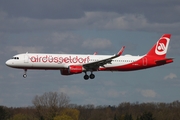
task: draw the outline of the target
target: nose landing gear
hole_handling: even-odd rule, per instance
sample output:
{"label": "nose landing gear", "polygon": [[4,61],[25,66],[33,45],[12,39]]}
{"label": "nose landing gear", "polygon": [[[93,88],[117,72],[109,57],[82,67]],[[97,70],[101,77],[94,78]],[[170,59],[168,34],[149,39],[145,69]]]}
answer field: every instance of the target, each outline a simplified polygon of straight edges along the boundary
{"label": "nose landing gear", "polygon": [[23,77],[26,78],[27,76],[27,74],[23,74]]}
{"label": "nose landing gear", "polygon": [[23,76],[25,79],[27,76],[26,72],[27,74],[27,69],[24,70],[25,74],[24,72]]}

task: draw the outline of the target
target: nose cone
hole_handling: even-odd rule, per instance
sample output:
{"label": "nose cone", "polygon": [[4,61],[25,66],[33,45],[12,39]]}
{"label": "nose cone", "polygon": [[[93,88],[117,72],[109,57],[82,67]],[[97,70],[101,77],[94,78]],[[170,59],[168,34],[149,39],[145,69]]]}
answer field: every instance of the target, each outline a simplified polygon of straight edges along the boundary
{"label": "nose cone", "polygon": [[11,66],[12,62],[9,60],[7,60],[6,63],[7,66]]}

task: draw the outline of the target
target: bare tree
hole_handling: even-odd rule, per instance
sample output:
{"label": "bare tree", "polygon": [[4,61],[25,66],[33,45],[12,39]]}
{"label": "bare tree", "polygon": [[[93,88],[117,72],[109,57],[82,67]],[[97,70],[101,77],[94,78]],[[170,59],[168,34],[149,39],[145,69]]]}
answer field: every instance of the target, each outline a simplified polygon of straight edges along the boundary
{"label": "bare tree", "polygon": [[41,119],[45,119],[50,120],[54,118],[55,116],[59,114],[61,109],[67,107],[69,104],[70,100],[68,96],[66,94],[62,93],[58,94],[57,92],[47,92],[45,93],[41,96],[36,95],[32,101],[32,102],[34,105],[37,111],[36,113],[39,118]]}

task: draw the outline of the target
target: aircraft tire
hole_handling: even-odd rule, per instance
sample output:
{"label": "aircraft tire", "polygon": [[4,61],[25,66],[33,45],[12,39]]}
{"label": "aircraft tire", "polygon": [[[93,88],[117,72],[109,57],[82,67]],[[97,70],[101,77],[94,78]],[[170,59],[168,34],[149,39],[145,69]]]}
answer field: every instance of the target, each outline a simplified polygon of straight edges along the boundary
{"label": "aircraft tire", "polygon": [[23,74],[23,77],[26,78],[28,76],[25,74]]}
{"label": "aircraft tire", "polygon": [[84,79],[87,80],[89,79],[89,77],[86,73],[86,75],[84,75]]}
{"label": "aircraft tire", "polygon": [[90,79],[94,79],[95,77],[95,75],[94,74],[90,74],[89,78],[90,76]]}

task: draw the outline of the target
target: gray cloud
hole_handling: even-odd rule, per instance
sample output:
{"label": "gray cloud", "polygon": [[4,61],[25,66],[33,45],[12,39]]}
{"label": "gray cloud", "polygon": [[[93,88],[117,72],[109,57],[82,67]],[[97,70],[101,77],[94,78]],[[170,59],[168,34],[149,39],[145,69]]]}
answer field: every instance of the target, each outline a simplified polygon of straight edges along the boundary
{"label": "gray cloud", "polygon": [[95,39],[90,39],[83,42],[82,47],[83,47],[87,49],[94,49],[92,50],[96,49],[94,50],[101,49],[106,49],[110,48],[112,43],[110,42],[112,41],[105,39],[97,38]]}
{"label": "gray cloud", "polygon": [[144,90],[139,90],[139,91],[143,97],[147,97],[150,98],[148,97],[153,98],[157,96],[157,94],[154,90],[148,89]]}
{"label": "gray cloud", "polygon": [[167,80],[172,79],[170,80],[175,79],[177,78],[177,75],[173,73],[171,73],[167,75],[164,77],[164,80]]}
{"label": "gray cloud", "polygon": [[147,18],[144,16],[140,14],[136,15],[132,14],[120,14],[112,12],[85,12],[85,16],[81,18],[75,19],[40,19],[22,18],[24,17],[18,18],[13,18],[11,19],[7,17],[4,13],[1,13],[0,14],[2,14],[2,19],[1,17],[0,22],[3,24],[0,24],[0,30],[3,34],[5,32],[11,33],[32,32],[47,31],[45,32],[56,31],[67,31],[71,30],[92,29],[98,29],[103,30],[101,29],[108,30],[129,30],[150,31],[156,31],[162,33],[166,32],[173,33],[177,34],[180,26],[180,22],[172,23],[153,23],[149,22]]}
{"label": "gray cloud", "polygon": [[40,1],[33,0],[29,1],[19,0],[16,1],[10,0],[6,1],[1,1],[1,2],[0,6],[1,10],[6,11],[9,15],[9,17],[24,17],[40,19],[61,19],[74,18],[78,18],[82,16],[83,16],[83,12],[81,9],[79,2],[74,1],[60,0],[55,0],[51,1],[47,0],[38,0]]}
{"label": "gray cloud", "polygon": [[43,47],[30,47],[16,46],[12,46],[8,48],[11,48],[11,50],[16,52],[20,54],[20,53],[24,53],[25,51],[28,52],[34,52],[38,53],[43,51],[42,48]]}
{"label": "gray cloud", "polygon": [[73,1],[61,0],[55,0],[51,1],[47,0],[37,0],[39,1],[33,0],[29,1],[19,0],[14,1],[12,0],[7,0],[5,1],[1,1],[0,4],[0,9],[4,11],[9,14],[9,17],[25,17],[39,19],[60,19],[79,18],[83,17],[85,12],[101,11],[102,12],[113,12],[121,14],[141,14],[145,16],[150,22],[159,22],[163,23],[176,22],[180,21],[180,19],[178,16],[179,12],[180,14],[179,8],[180,4],[179,0],[158,0],[160,1],[153,0],[149,1],[139,0],[133,1],[129,0],[125,1],[121,0],[115,1],[104,0],[100,0],[96,1],[96,0],[87,1],[77,0]]}

